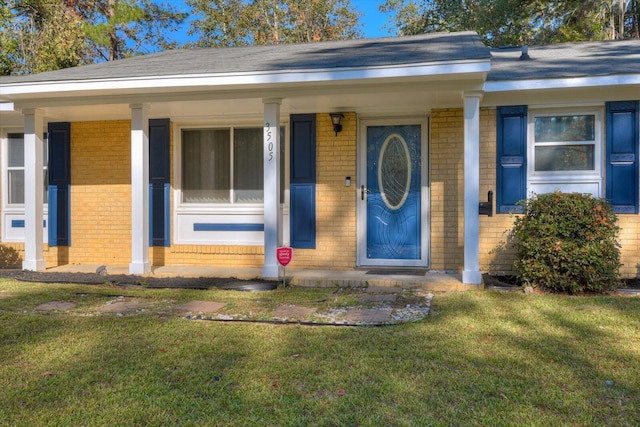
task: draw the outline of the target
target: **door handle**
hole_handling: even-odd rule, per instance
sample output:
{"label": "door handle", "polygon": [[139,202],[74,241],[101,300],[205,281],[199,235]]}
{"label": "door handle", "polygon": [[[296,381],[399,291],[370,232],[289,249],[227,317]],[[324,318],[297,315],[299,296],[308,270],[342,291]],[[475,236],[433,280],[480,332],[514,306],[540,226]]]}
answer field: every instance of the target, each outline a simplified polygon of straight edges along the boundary
{"label": "door handle", "polygon": [[364,200],[364,197],[365,193],[370,193],[371,191],[363,185],[361,185],[361,200]]}

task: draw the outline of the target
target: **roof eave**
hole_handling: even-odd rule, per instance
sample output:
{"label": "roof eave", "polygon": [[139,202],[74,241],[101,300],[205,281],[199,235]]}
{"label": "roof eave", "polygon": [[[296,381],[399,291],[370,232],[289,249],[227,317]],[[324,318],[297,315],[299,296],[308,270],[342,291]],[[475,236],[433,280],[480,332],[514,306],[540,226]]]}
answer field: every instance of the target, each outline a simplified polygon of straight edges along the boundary
{"label": "roof eave", "polygon": [[122,91],[130,92],[154,90],[162,91],[191,90],[206,87],[211,90],[250,89],[256,87],[273,87],[300,84],[314,84],[362,82],[375,82],[387,79],[434,78],[441,76],[460,76],[477,74],[483,81],[490,70],[490,58],[483,59],[407,64],[390,66],[314,69],[316,70],[288,70],[213,74],[201,74],[99,79],[38,82],[5,84],[1,86],[0,99],[15,100],[54,96],[78,96],[116,93]]}
{"label": "roof eave", "polygon": [[492,80],[485,82],[484,89],[486,93],[514,92],[521,91],[532,91],[539,90],[575,88],[591,88],[613,86],[617,86],[640,85],[640,74],[627,74],[623,75],[593,76],[540,79],[508,80]]}

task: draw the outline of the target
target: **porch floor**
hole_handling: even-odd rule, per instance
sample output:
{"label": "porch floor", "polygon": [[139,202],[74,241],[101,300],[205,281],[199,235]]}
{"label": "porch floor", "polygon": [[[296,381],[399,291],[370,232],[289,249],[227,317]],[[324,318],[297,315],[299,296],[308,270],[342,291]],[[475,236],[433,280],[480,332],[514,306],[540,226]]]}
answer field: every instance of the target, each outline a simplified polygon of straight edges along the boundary
{"label": "porch floor", "polygon": [[[397,272],[380,270],[379,269],[330,270],[286,269],[287,281],[294,286],[309,287],[377,287],[384,288],[393,287],[405,289],[420,289],[434,291],[450,291],[473,290],[481,289],[483,285],[468,285],[462,283],[461,274],[438,271],[410,272],[403,269]],[[153,277],[234,277],[240,279],[252,279],[261,277],[261,268],[233,268],[184,265],[168,265],[166,266],[154,266],[148,276]],[[101,266],[97,264],[70,264],[47,269],[48,272],[86,273],[94,273]],[[129,274],[128,265],[106,265],[108,274]],[[281,280],[283,270],[280,268]]]}

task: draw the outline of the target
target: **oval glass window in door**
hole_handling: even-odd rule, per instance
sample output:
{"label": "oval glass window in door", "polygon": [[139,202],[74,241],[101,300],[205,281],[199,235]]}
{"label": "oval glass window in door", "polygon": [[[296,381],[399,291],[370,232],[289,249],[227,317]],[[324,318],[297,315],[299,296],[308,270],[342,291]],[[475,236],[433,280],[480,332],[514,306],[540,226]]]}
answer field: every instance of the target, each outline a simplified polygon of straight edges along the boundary
{"label": "oval glass window in door", "polygon": [[378,165],[378,183],[382,199],[388,208],[394,210],[400,209],[406,200],[409,193],[411,181],[411,162],[409,150],[405,140],[400,134],[393,134],[388,136],[381,147]]}

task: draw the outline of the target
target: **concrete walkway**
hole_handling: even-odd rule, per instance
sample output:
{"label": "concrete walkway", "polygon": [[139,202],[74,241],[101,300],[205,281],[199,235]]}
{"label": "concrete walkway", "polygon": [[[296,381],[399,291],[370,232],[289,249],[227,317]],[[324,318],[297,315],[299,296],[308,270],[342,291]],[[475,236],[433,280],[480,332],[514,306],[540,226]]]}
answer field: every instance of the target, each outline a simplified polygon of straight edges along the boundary
{"label": "concrete walkway", "polygon": [[[378,268],[374,269],[328,270],[286,269],[287,282],[293,286],[310,287],[374,287],[387,288],[392,287],[404,289],[420,289],[432,291],[457,291],[482,289],[482,285],[467,285],[462,283],[461,275],[447,272],[403,269],[398,270]],[[234,277],[240,279],[252,279],[261,277],[261,268],[233,268],[198,266],[183,265],[155,266],[149,277]],[[95,273],[101,266],[97,264],[87,264],[79,265],[71,264],[51,268],[46,271],[52,272],[81,273]],[[107,274],[128,274],[128,265],[106,265]]]}

